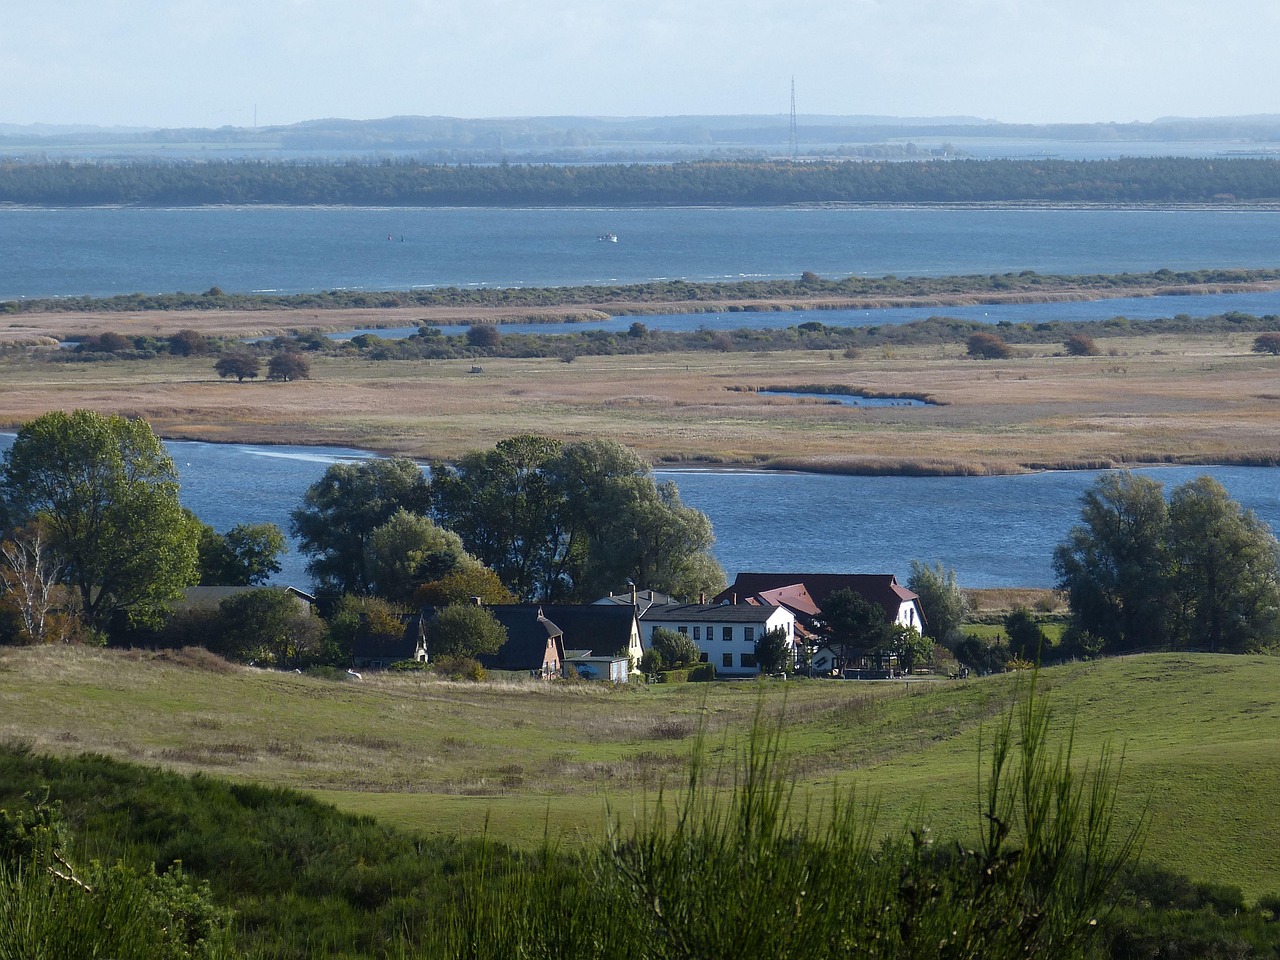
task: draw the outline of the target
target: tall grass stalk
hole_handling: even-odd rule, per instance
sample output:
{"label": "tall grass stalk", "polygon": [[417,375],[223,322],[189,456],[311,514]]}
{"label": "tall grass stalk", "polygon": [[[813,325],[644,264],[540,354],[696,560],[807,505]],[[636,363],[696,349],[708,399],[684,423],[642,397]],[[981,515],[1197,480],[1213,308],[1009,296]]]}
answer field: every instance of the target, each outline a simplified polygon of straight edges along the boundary
{"label": "tall grass stalk", "polygon": [[488,868],[474,875],[442,940],[422,947],[431,955],[487,958],[607,958],[611,960],[697,960],[760,958],[783,960],[860,957],[996,960],[1015,957],[1072,958],[1088,956],[1110,886],[1123,866],[1136,855],[1138,832],[1117,835],[1113,809],[1120,771],[1106,753],[1091,769],[1073,766],[1073,734],[1055,748],[1051,735],[1051,714],[1033,679],[995,729],[982,778],[974,845],[935,843],[924,825],[905,828],[885,839],[876,822],[876,807],[846,790],[820,806],[796,804],[779,721],[769,723],[760,709],[725,796],[709,763],[705,736],[698,737],[687,785],[673,802],[662,792],[627,833],[615,824],[602,850],[566,857],[548,842],[528,864]]}

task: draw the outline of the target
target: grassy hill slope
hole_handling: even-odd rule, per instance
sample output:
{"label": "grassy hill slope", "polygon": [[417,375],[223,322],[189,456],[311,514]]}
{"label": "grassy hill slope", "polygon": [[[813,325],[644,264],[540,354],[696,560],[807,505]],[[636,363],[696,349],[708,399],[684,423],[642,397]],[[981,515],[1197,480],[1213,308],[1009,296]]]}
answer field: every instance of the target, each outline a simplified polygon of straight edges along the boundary
{"label": "grassy hill slope", "polygon": [[[172,769],[308,790],[350,812],[369,814],[424,835],[478,834],[487,820],[494,835],[520,843],[540,839],[547,824],[570,836],[598,833],[606,801],[624,814],[663,784],[679,782],[700,723],[705,726],[712,758],[732,759],[764,693],[765,712],[783,715],[795,782],[817,804],[829,797],[834,783],[878,799],[886,829],[920,816],[943,836],[973,825],[980,743],[1014,691],[1013,677],[934,683],[809,682],[667,686],[614,690],[592,685],[460,685],[392,674],[348,682],[229,666],[197,652],[155,654],[49,647],[0,651],[0,739],[23,741],[39,752],[64,755],[90,751]],[[1093,762],[1107,743],[1124,759],[1120,818],[1132,822],[1146,810],[1149,825],[1144,857],[1197,879],[1239,885],[1250,898],[1280,890],[1280,830],[1276,817],[1280,777],[1280,659],[1199,655],[1153,655],[1049,669],[1042,674],[1064,738],[1074,722],[1075,756]]]}

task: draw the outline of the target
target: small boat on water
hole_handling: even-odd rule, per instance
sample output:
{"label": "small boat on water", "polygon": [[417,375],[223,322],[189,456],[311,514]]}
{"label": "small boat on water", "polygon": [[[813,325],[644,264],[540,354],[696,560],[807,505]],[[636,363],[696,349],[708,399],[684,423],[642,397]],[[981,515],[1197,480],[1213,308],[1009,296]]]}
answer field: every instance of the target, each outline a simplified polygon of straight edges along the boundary
{"label": "small boat on water", "polygon": [[597,241],[615,243],[619,242],[616,234],[610,232],[601,234],[597,237]]}

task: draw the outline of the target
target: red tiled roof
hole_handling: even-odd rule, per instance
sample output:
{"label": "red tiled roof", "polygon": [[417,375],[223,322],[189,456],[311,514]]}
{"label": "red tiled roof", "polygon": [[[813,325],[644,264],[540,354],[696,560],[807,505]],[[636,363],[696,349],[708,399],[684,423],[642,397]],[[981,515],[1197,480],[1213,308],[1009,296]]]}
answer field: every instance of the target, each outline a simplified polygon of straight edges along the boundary
{"label": "red tiled roof", "polygon": [[[716,603],[730,600],[735,595],[742,597],[764,596],[771,593],[784,592],[791,597],[799,597],[802,590],[819,613],[822,604],[829,595],[843,589],[852,589],[869,601],[880,605],[889,617],[896,617],[901,603],[918,599],[917,595],[899,584],[894,574],[773,573],[751,573],[738,573],[735,583],[715,597]],[[777,599],[773,601],[791,607],[789,600]]]}

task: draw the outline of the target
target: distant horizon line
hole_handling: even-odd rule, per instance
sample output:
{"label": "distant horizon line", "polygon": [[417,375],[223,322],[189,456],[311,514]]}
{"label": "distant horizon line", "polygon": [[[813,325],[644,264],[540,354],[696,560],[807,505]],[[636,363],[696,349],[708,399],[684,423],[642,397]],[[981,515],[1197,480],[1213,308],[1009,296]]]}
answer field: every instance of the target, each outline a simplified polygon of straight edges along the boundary
{"label": "distant horizon line", "polygon": [[[773,121],[785,126],[791,121],[789,111],[772,113],[583,114],[559,113],[518,115],[458,116],[447,114],[398,114],[361,118],[337,116],[322,116],[282,123],[198,125],[36,121],[23,123],[0,120],[0,131],[39,136],[91,131],[140,133],[199,130],[263,131],[322,124],[376,124],[397,121],[439,121],[465,123],[532,121],[587,121],[610,124],[636,123],[650,121],[684,121],[688,122],[740,120]],[[1019,127],[1137,127],[1176,123],[1202,123],[1245,122],[1280,123],[1280,113],[1222,114],[1205,116],[1167,115],[1148,120],[1043,120],[1035,121],[1005,120],[968,114],[931,114],[927,115],[815,113],[797,112],[797,122],[837,122],[879,125],[913,125],[936,126],[949,125]]]}

